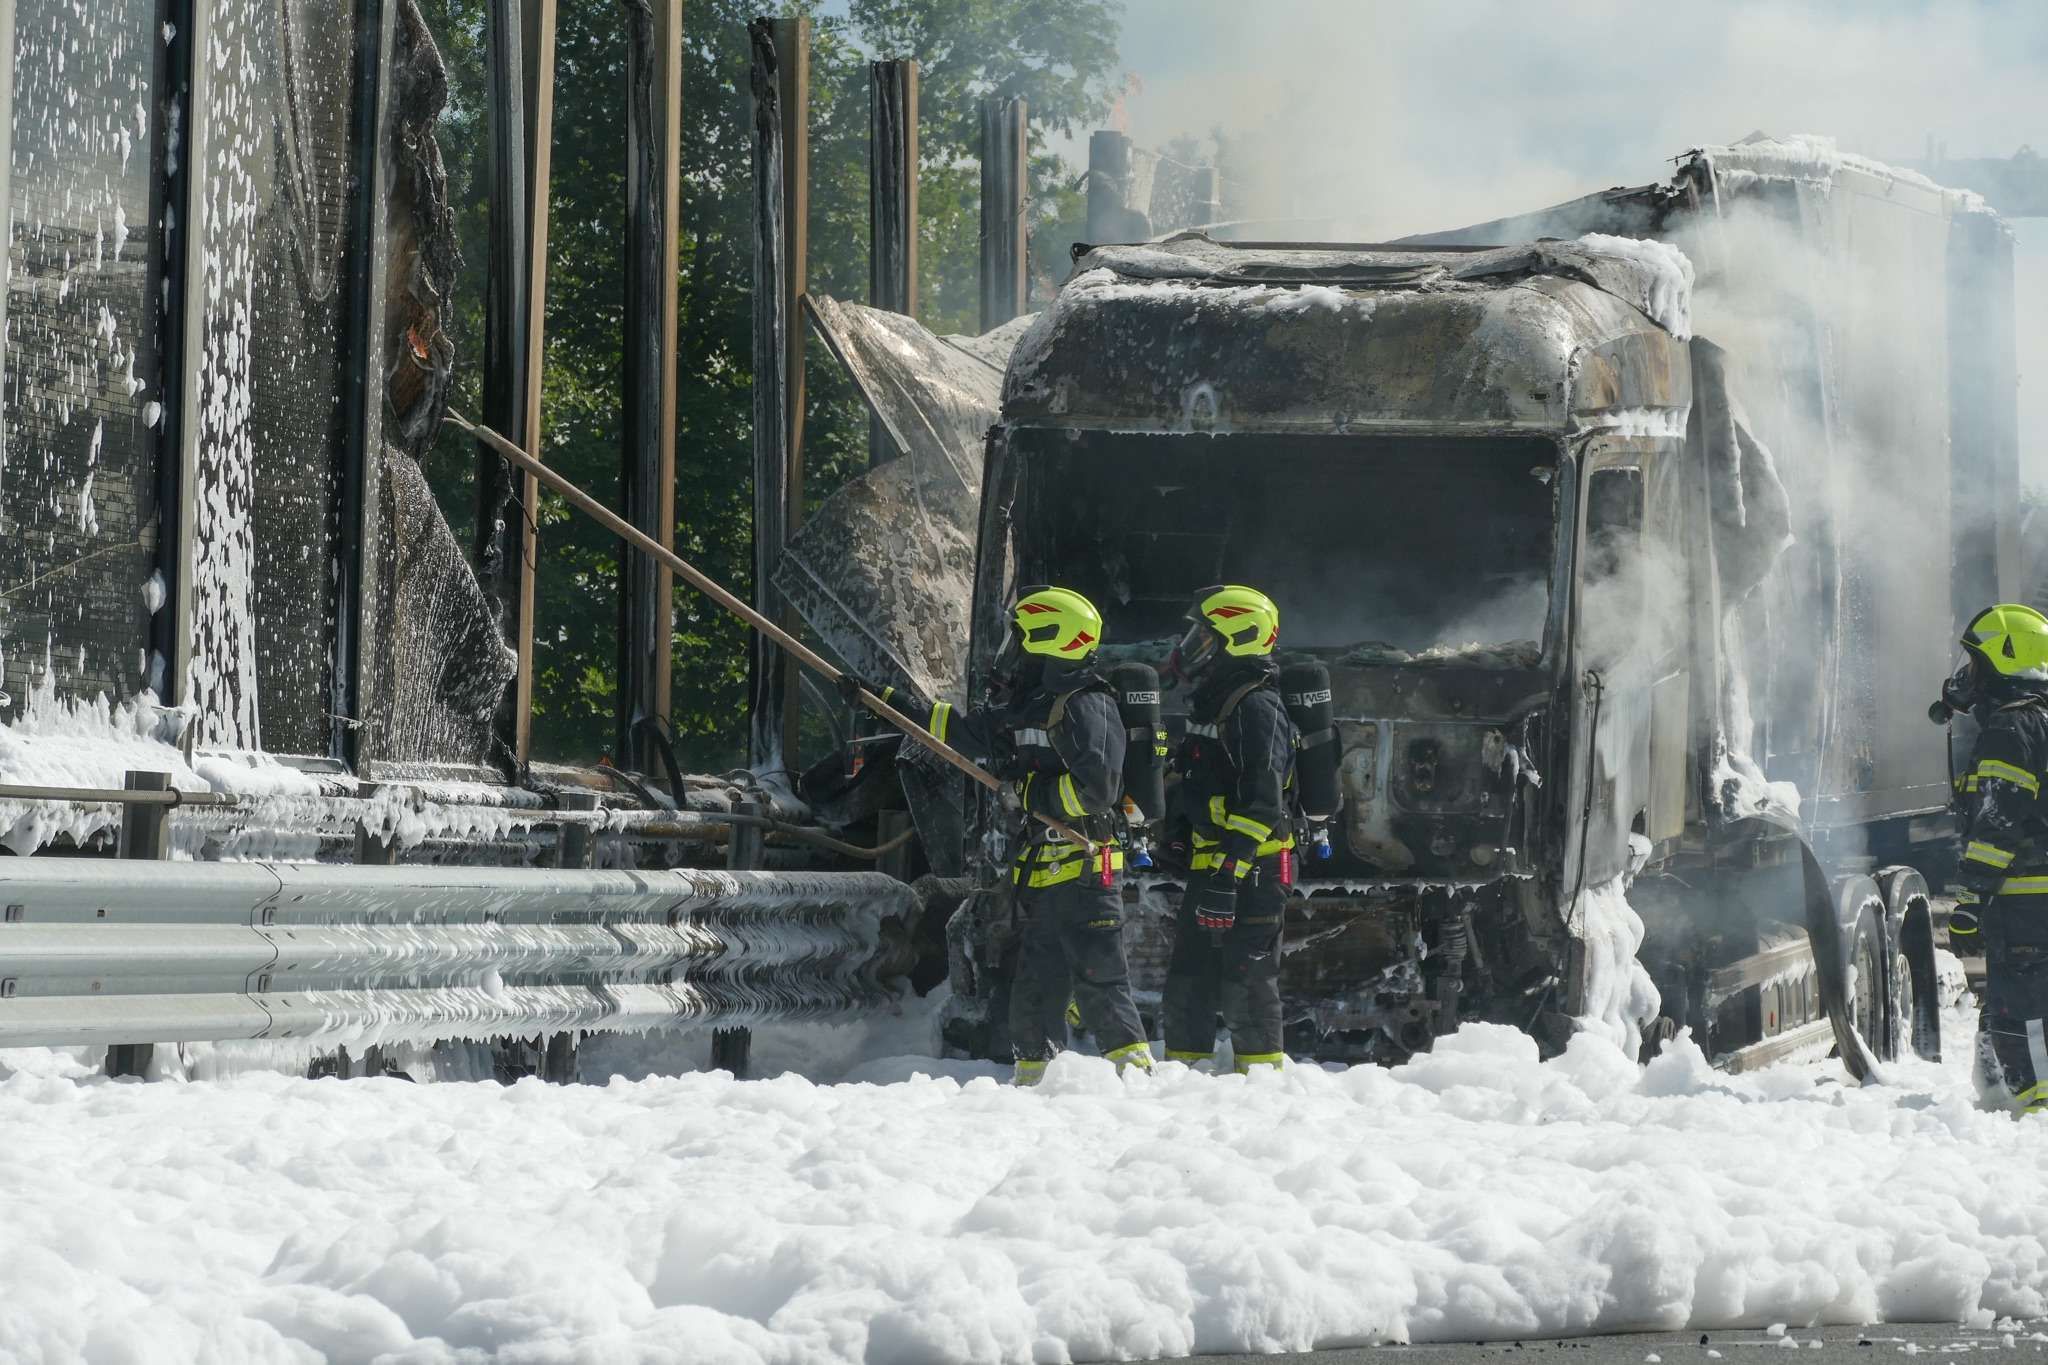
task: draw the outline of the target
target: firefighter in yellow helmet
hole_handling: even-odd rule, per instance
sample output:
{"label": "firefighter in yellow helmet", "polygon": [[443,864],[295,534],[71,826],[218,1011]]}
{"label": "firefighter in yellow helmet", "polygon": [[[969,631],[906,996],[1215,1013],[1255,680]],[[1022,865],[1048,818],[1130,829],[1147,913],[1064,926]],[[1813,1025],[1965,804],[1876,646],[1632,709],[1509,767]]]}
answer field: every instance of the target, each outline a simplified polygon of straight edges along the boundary
{"label": "firefighter in yellow helmet", "polygon": [[1958,879],[1962,887],[1950,930],[1952,944],[1964,952],[1981,942],[1987,968],[1976,1063],[1979,1087],[1987,1101],[2029,1113],[2048,1113],[2048,1037],[2044,1037],[2044,1017],[2048,1017],[2048,807],[2040,797],[2048,772],[2048,617],[2025,605],[1999,604],[1975,616],[1962,637],[1965,661],[1946,682],[1930,716],[1944,724],[1956,712],[1969,712],[1980,726],[1970,763],[1959,772],[1957,797],[1962,820]]}
{"label": "firefighter in yellow helmet", "polygon": [[1040,586],[1023,589],[1011,610],[1010,631],[991,671],[996,701],[992,707],[958,711],[947,702],[913,703],[934,734],[1010,783],[1020,811],[1048,814],[1090,838],[1091,846],[1071,843],[1036,820],[1020,820],[1010,877],[1017,896],[1020,928],[1008,1021],[1018,1084],[1035,1084],[1066,1037],[1069,1000],[1107,1058],[1123,1068],[1151,1069],[1152,1057],[1131,991],[1122,935],[1121,875],[1125,857],[1116,837],[1126,738],[1113,691],[1097,667],[1096,653],[1103,635],[1103,616],[1087,598],[1067,588]]}
{"label": "firefighter in yellow helmet", "polygon": [[1284,1062],[1279,974],[1283,910],[1288,895],[1294,842],[1289,809],[1296,737],[1279,692],[1273,654],[1279,631],[1279,610],[1267,595],[1248,587],[1221,584],[1199,592],[1189,613],[1189,628],[1162,670],[1167,680],[1191,684],[1187,732],[1173,763],[1181,778],[1169,805],[1169,851],[1177,859],[1184,844],[1189,882],[1181,903],[1162,1008],[1168,1058],[1199,1065],[1212,1059],[1218,1013],[1229,1031],[1237,1070]]}

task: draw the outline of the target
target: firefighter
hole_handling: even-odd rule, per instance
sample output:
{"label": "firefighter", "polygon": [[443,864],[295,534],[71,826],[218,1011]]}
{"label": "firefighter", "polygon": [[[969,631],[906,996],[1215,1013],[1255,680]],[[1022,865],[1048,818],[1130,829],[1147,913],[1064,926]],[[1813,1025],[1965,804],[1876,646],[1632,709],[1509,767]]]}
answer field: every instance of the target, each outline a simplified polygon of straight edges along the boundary
{"label": "firefighter", "polygon": [[1976,616],[1962,637],[1966,659],[1945,684],[1931,714],[1943,723],[1958,710],[1971,713],[1980,726],[1971,761],[1958,777],[1961,824],[1958,904],[1950,925],[1951,943],[1960,950],[1981,943],[1987,968],[1977,1055],[1978,1085],[1987,1099],[2029,1113],[2048,1113],[2048,1040],[2044,1040],[2044,1017],[2048,1017],[2048,806],[2040,798],[2048,767],[2048,618],[2027,605],[1999,604]]}
{"label": "firefighter", "polygon": [[[1021,925],[1008,1013],[1017,1084],[1035,1084],[1065,1039],[1070,1000],[1105,1056],[1119,1068],[1151,1069],[1152,1057],[1131,991],[1122,937],[1122,898],[1118,883],[1125,855],[1116,837],[1126,738],[1112,690],[1095,665],[1104,622],[1089,599],[1066,588],[1039,586],[1024,589],[1011,609],[1011,628],[993,669],[994,707],[957,711],[947,701],[912,703],[933,734],[1012,784],[1004,802],[1022,812],[1048,814],[1087,836],[1093,846],[1075,844],[1035,819],[1019,820],[1020,851],[1009,869]],[[892,693],[871,685],[868,690],[893,701]]]}
{"label": "firefighter", "polygon": [[1199,592],[1188,615],[1190,626],[1161,671],[1169,681],[1191,685],[1187,733],[1173,761],[1180,780],[1169,806],[1169,860],[1186,864],[1188,884],[1179,909],[1163,1004],[1167,1058],[1199,1066],[1212,1060],[1218,1013],[1229,1031],[1237,1071],[1284,1063],[1279,972],[1283,909],[1288,894],[1294,841],[1287,801],[1293,778],[1294,732],[1277,685],[1278,609],[1266,595],[1246,586],[1220,585]]}

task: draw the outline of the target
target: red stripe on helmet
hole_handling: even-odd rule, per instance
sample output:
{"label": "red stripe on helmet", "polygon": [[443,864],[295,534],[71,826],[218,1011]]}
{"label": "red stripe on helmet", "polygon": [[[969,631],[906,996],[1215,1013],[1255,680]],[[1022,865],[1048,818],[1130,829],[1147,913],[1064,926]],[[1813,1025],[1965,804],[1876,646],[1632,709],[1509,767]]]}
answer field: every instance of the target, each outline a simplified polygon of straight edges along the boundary
{"label": "red stripe on helmet", "polygon": [[1213,609],[1209,614],[1213,616],[1229,619],[1250,613],[1251,608],[1225,605]]}
{"label": "red stripe on helmet", "polygon": [[1027,602],[1019,604],[1017,610],[1022,613],[1035,614],[1041,614],[1055,612],[1056,608],[1048,604]]}
{"label": "red stripe on helmet", "polygon": [[1095,637],[1085,631],[1080,631],[1073,640],[1061,647],[1062,652],[1071,651],[1077,649],[1094,642]]}

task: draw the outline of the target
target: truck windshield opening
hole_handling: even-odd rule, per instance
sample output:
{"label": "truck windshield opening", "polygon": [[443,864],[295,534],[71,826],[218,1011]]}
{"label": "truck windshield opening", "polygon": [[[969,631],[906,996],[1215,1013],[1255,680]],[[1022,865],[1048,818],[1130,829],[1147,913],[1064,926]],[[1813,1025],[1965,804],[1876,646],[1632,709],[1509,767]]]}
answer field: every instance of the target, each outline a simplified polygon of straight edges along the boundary
{"label": "truck windshield opening", "polygon": [[1012,433],[1010,457],[1018,473],[1013,539],[1020,582],[1054,581],[1080,589],[1104,610],[1110,651],[1153,646],[1178,635],[1192,590],[1211,583],[1240,582],[1266,590],[1282,607],[1282,646],[1355,665],[1414,664],[1532,667],[1543,657],[1555,556],[1557,446],[1535,437],[1148,435],[1020,431]]}

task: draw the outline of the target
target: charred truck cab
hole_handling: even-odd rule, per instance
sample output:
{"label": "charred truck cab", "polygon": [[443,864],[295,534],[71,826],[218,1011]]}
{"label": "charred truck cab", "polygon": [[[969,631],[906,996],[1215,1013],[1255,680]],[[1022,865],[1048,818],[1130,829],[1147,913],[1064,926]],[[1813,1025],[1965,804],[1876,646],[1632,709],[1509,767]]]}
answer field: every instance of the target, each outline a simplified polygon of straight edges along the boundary
{"label": "charred truck cab", "polygon": [[[1813,528],[1843,528],[1836,477],[1882,469],[1884,445],[1838,433],[1825,453],[1801,449],[1803,491],[1832,515],[1798,517],[1772,454],[1728,389],[1730,372],[1768,373],[1773,359],[1731,323],[1751,353],[1735,360],[1691,332],[1689,264],[1660,241],[1594,236],[1509,247],[1232,244],[1192,233],[1160,243],[1081,250],[1071,279],[1011,353],[983,476],[969,687],[976,685],[1016,584],[1058,579],[1104,606],[1109,653],[1156,661],[1171,644],[1192,585],[1248,582],[1281,604],[1283,655],[1321,662],[1331,676],[1344,795],[1327,860],[1303,859],[1282,970],[1292,1048],[1313,1056],[1399,1060],[1472,1019],[1515,1025],[1555,1050],[1589,1020],[1625,1043],[1688,1026],[1713,1056],[1738,1067],[1835,1042],[1855,1073],[1904,1046],[1938,1048],[1928,881],[1946,828],[1929,785],[1940,751],[1925,735],[1846,725],[1839,662],[1868,652],[1872,625],[1845,617],[1843,603],[1878,582]],[[1158,988],[1178,880],[1164,872],[1135,878],[1130,953],[1142,987]],[[1899,629],[1949,638],[1948,583],[1898,588]],[[1776,752],[1764,711],[1816,714],[1811,753]],[[1772,627],[1823,646],[1807,659],[1759,660]],[[1778,778],[1788,762],[1818,762],[1818,802]],[[963,936],[998,941],[1000,926],[970,903]],[[1695,192],[1657,191],[1666,212],[1699,203]],[[1858,382],[1809,367],[1816,393]],[[1829,795],[1851,773],[1857,814]],[[1814,544],[1787,557],[1797,528]],[[1643,1018],[1650,982],[1663,1006]],[[1168,730],[1185,723],[1169,693]]]}
{"label": "charred truck cab", "polygon": [[[1686,343],[1642,312],[1661,284],[1660,264],[1547,244],[1506,250],[1361,250],[1227,245],[1192,236],[1152,247],[1094,249],[1013,354],[985,471],[973,659],[982,663],[1016,583],[1058,578],[1104,605],[1109,652],[1157,660],[1177,636],[1191,586],[1226,581],[1260,585],[1282,605],[1282,654],[1327,666],[1342,746],[1343,809],[1332,823],[1330,859],[1304,858],[1284,964],[1292,1044],[1313,1054],[1398,1059],[1474,1017],[1515,1024],[1561,1047],[1584,994],[1572,906],[1581,887],[1616,879],[1645,839],[1674,844],[1684,832],[1693,733],[1682,612],[1649,601],[1648,564],[1678,563],[1692,375]],[[1156,968],[1173,878],[1139,878],[1134,958]],[[1169,731],[1185,724],[1168,693]]]}
{"label": "charred truck cab", "polygon": [[[906,319],[818,299],[812,317],[905,454],[820,514],[785,559],[881,568],[826,593],[778,583],[848,658],[961,700],[981,698],[1015,588],[1049,580],[1080,589],[1106,612],[1106,659],[1159,663],[1199,585],[1245,582],[1280,604],[1282,661],[1326,667],[1343,751],[1329,858],[1301,857],[1282,966],[1291,1052],[1397,1061],[1472,1019],[1516,1025],[1551,1050],[1588,1025],[1627,1045],[1687,1028],[1713,1058],[1737,1069],[1832,1044],[1856,1075],[1901,1049],[1939,1049],[1932,886],[1942,881],[1952,828],[1942,743],[1924,713],[1964,620],[2020,589],[2011,234],[1981,202],[1804,139],[1693,151],[1670,180],[1407,243],[1365,246],[1238,242],[1192,233],[1141,245],[1078,248],[1073,274],[1044,312],[981,338],[932,338]],[[949,804],[908,759],[903,787],[935,869],[985,877],[946,925],[955,1048],[997,1053],[1009,925],[995,811]],[[1158,868],[1128,878],[1127,946],[1142,1000],[1159,998],[1179,880]],[[944,611],[970,598],[964,659]],[[1181,729],[1185,700],[1166,694],[1167,729]]]}

